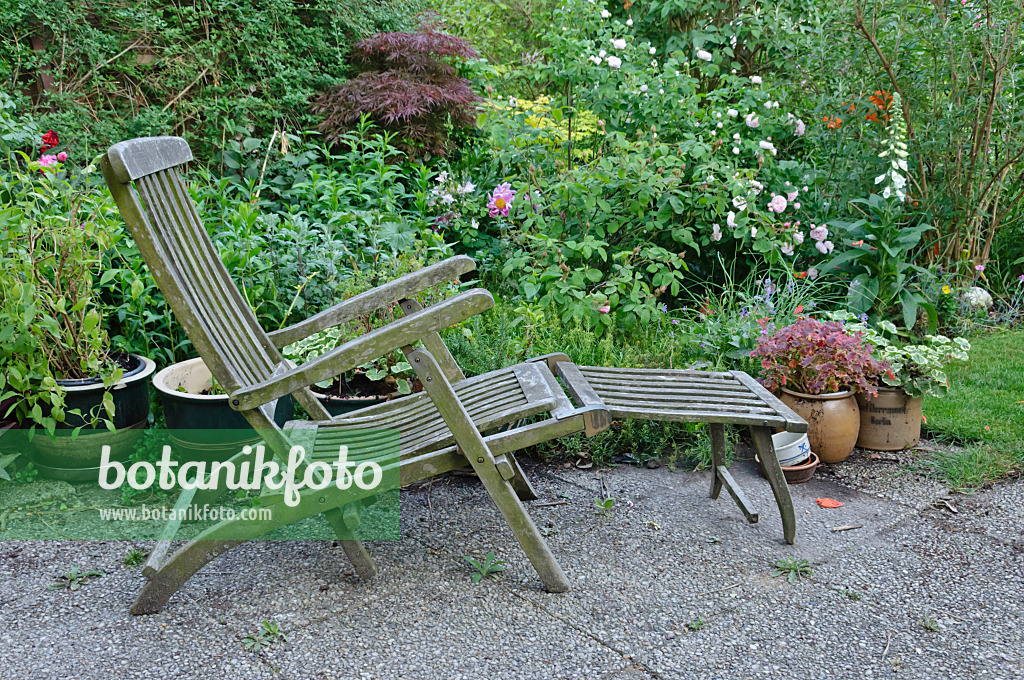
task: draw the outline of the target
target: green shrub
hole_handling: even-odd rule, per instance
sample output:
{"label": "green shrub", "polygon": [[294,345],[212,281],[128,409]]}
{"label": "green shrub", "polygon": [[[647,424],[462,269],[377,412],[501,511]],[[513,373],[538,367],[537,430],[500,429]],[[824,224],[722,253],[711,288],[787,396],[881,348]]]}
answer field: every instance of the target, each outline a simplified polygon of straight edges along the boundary
{"label": "green shrub", "polygon": [[6,37],[0,46],[0,72],[4,72],[0,90],[29,92],[42,126],[64,131],[79,156],[96,155],[112,142],[136,136],[177,133],[187,136],[199,158],[209,158],[242,128],[269,135],[273,129],[307,129],[316,123],[307,106],[310,96],[340,82],[346,74],[348,47],[354,41],[378,31],[402,29],[419,6],[417,2],[297,0],[205,0],[183,4],[167,0],[123,4],[30,0],[4,4],[0,12],[0,29]]}

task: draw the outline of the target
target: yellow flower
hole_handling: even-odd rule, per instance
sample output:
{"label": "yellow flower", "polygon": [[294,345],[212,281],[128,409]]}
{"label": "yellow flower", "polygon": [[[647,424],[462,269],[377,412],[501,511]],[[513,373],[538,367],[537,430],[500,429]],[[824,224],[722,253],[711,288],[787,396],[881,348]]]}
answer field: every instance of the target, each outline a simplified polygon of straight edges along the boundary
{"label": "yellow flower", "polygon": [[951,290],[948,284],[942,287],[942,293],[947,295],[950,294]]}

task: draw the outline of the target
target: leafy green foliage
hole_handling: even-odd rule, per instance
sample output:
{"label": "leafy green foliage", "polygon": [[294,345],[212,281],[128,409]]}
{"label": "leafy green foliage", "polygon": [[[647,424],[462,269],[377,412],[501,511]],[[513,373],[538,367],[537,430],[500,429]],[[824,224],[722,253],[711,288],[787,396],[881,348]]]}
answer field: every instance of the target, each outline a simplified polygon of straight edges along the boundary
{"label": "leafy green foliage", "polygon": [[[23,87],[39,94],[32,101],[44,127],[65,132],[72,147],[82,156],[95,155],[111,143],[127,138],[159,134],[184,133],[200,158],[210,159],[238,125],[267,135],[274,129],[309,129],[315,121],[307,106],[310,96],[342,81],[347,71],[349,44],[380,30],[399,30],[408,25],[419,3],[345,0],[229,0],[180,4],[169,0],[122,4],[94,2],[55,3],[42,0],[5,3],[0,13],[0,30],[8,39],[0,44],[0,64],[5,64],[2,90],[19,92]],[[34,49],[31,38],[41,41]]]}
{"label": "leafy green foliage", "polygon": [[596,510],[595,514],[604,517],[610,517],[613,507],[614,509],[615,499],[610,497],[603,498],[599,497],[595,497],[594,504]]}
{"label": "leafy green foliage", "polygon": [[145,562],[147,557],[147,553],[133,546],[134,547],[129,548],[126,554],[122,560],[122,565],[129,567],[139,566]]}
{"label": "leafy green foliage", "polygon": [[922,340],[906,342],[900,340],[896,326],[886,321],[879,322],[877,329],[862,323],[855,323],[853,315],[848,313],[836,312],[829,314],[830,318],[844,322],[848,331],[860,333],[863,339],[875,347],[874,356],[890,365],[890,373],[880,375],[878,384],[903,389],[911,398],[926,394],[938,398],[945,396],[950,384],[944,368],[952,362],[966,362],[969,358],[970,342],[963,338],[950,339],[944,336],[927,336]]}
{"label": "leafy green foliage", "polygon": [[794,583],[798,580],[804,578],[809,578],[814,574],[810,562],[804,559],[798,559],[794,557],[788,557],[778,560],[775,564],[775,570],[772,574],[773,577],[780,577],[785,576],[789,583]]}
{"label": "leafy green foliage", "polygon": [[484,579],[489,577],[496,580],[505,569],[505,561],[498,559],[493,551],[489,551],[481,561],[469,556],[464,556],[464,560],[472,566],[476,571],[472,577],[472,583],[478,583]]}
{"label": "leafy green foliage", "polygon": [[867,199],[855,199],[851,204],[864,206],[870,219],[835,223],[846,232],[849,248],[832,259],[824,266],[824,271],[830,272],[834,269],[849,273],[851,277],[847,294],[847,308],[856,314],[868,314],[872,320],[899,320],[909,331],[917,325],[918,309],[925,311],[928,319],[927,326],[933,333],[939,321],[935,307],[924,294],[920,279],[929,277],[928,271],[914,263],[914,256],[922,237],[931,227],[926,224],[910,226],[900,221],[898,209],[880,195],[873,194]]}
{"label": "leafy green foliage", "polygon": [[55,590],[67,590],[71,592],[76,591],[89,582],[92,578],[105,576],[104,572],[98,570],[92,571],[84,571],[80,568],[76,566],[72,566],[58,577],[58,582],[49,586],[48,589]]}
{"label": "leafy green foliage", "polygon": [[93,414],[65,410],[65,389],[57,380],[99,377],[107,388],[119,382],[123,369],[108,358],[109,342],[96,289],[111,277],[104,271],[102,254],[117,235],[111,203],[90,186],[93,165],[79,172],[58,162],[55,154],[34,161],[21,152],[2,159],[9,179],[0,190],[0,268],[0,358],[5,369],[0,375],[0,401],[14,399],[6,415],[33,428],[40,426],[50,433],[71,414],[77,427],[94,426],[102,420],[112,429],[113,399],[108,392]]}
{"label": "leafy green foliage", "polygon": [[8,470],[16,459],[20,456],[20,453],[14,453],[12,454],[0,455],[0,482],[11,481],[11,477]]}
{"label": "leafy green foliage", "polygon": [[276,619],[268,621],[262,621],[259,630],[255,633],[245,636],[242,641],[244,650],[257,652],[278,642],[286,643],[288,639],[286,635],[280,630],[280,625]]}

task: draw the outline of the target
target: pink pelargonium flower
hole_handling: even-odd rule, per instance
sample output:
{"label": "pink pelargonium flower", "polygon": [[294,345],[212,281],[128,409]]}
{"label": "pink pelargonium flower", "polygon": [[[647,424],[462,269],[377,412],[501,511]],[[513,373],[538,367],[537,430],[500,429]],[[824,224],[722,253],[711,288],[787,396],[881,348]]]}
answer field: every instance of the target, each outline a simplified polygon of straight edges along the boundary
{"label": "pink pelargonium flower", "polygon": [[788,204],[785,196],[777,195],[770,200],[767,210],[780,214],[785,211]]}
{"label": "pink pelargonium flower", "polygon": [[50,154],[45,154],[40,157],[38,162],[41,167],[45,168],[49,168],[54,166],[58,161],[58,156]]}
{"label": "pink pelargonium flower", "polygon": [[983,272],[985,269],[985,265],[981,264],[979,264],[974,267],[975,270],[979,272]]}
{"label": "pink pelargonium flower", "polygon": [[502,183],[495,188],[487,204],[490,217],[497,217],[499,214],[507,217],[509,214],[509,209],[515,197],[515,191],[511,187],[509,183]]}

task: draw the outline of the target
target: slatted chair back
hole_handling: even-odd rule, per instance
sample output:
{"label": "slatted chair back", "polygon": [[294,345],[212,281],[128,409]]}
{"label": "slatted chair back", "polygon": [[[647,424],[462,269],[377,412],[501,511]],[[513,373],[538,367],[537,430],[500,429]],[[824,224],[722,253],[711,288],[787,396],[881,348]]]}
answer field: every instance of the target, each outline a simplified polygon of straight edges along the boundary
{"label": "slatted chair back", "polygon": [[[259,324],[219,257],[178,169],[193,158],[187,143],[179,137],[153,137],[125,141],[110,147],[102,162],[104,177],[139,250],[172,310],[214,377],[229,392],[261,382],[287,367],[280,352]],[[255,429],[276,428],[273,419],[275,402],[242,413]],[[308,389],[292,394],[315,419],[331,417]]]}

